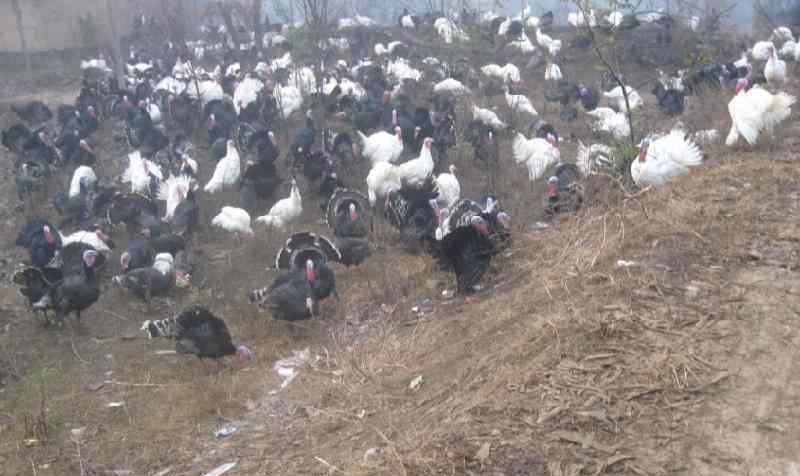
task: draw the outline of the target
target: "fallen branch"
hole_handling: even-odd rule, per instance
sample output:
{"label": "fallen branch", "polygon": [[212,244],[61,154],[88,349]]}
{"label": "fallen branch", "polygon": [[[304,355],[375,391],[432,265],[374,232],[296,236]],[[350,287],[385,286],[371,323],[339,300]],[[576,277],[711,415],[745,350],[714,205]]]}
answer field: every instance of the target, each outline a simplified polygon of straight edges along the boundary
{"label": "fallen branch", "polygon": [[595,442],[593,436],[585,435],[576,432],[564,431],[557,431],[553,434],[557,439],[581,445],[582,447],[589,448],[613,455],[616,451],[616,447],[608,446]]}

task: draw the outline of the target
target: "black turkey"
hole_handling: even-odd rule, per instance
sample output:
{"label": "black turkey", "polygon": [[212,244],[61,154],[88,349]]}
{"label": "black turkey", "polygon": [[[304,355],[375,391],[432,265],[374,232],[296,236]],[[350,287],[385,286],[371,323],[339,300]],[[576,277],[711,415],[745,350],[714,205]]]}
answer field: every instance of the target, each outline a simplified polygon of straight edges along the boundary
{"label": "black turkey", "polygon": [[40,268],[49,264],[62,244],[61,234],[54,226],[45,220],[40,218],[34,218],[27,222],[16,238],[14,245],[25,248],[29,251],[32,266]]}
{"label": "black turkey", "polygon": [[243,364],[253,359],[253,353],[244,345],[234,345],[229,331],[224,321],[216,316],[203,305],[192,305],[182,311],[176,316],[167,319],[144,322],[141,328],[150,338],[164,337],[176,340],[176,351],[181,354],[189,354],[194,355],[200,359],[208,358],[217,360],[230,355],[235,355],[239,363]]}
{"label": "black turkey", "polygon": [[365,239],[371,227],[371,221],[369,203],[367,197],[358,192],[340,188],[335,191],[330,200],[326,212],[326,223],[333,229],[336,241],[336,245],[341,254],[341,263],[348,267],[360,264],[371,255],[371,249],[369,241]]}
{"label": "black turkey", "polygon": [[60,250],[60,256],[62,261],[61,268],[64,277],[53,286],[45,296],[32,306],[36,309],[42,310],[53,309],[57,322],[62,323],[64,318],[73,312],[79,321],[83,312],[97,301],[100,295],[99,283],[96,276],[95,269],[99,253],[88,245],[81,243],[73,243]]}
{"label": "black turkey", "polygon": [[580,181],[582,177],[580,171],[574,164],[568,163],[562,163],[557,166],[554,175],[549,178],[548,183],[547,202],[546,211],[548,215],[552,215],[564,212],[573,212],[578,210],[583,202],[583,195]]}
{"label": "black turkey", "polygon": [[419,251],[421,245],[434,239],[438,220],[438,207],[436,200],[438,194],[435,190],[435,182],[430,177],[421,188],[403,188],[398,191],[392,191],[387,197],[384,215],[388,222],[400,232],[400,239],[403,247],[411,251]]}
{"label": "black turkey", "polygon": [[113,282],[127,289],[136,296],[148,302],[152,296],[162,295],[174,288],[176,279],[174,265],[174,256],[168,253],[160,253],[155,256],[152,266],[135,269],[129,271],[123,275],[115,276]]}
{"label": "black turkey", "polygon": [[455,227],[441,242],[441,257],[455,273],[457,282],[457,290],[462,293],[471,293],[481,289],[480,284],[481,279],[489,268],[493,255],[497,252],[490,238],[490,228],[484,219],[479,215],[469,215],[469,225]]}
{"label": "black turkey", "polygon": [[[268,287],[252,291],[248,295],[248,300],[262,308],[270,309],[273,319],[293,321],[310,318],[317,313],[317,304],[313,298],[312,281],[316,276],[304,269],[297,269],[285,273],[277,277],[275,281]],[[309,261],[312,267],[314,262]]]}
{"label": "black turkey", "polygon": [[336,288],[334,272],[326,265],[328,261],[341,262],[341,253],[335,245],[326,237],[308,232],[300,232],[293,235],[288,239],[286,245],[276,254],[275,268],[292,270],[305,269],[308,280],[312,288],[312,294],[315,301],[321,301],[332,294],[339,301],[339,297]]}
{"label": "black turkey", "polygon": [[52,112],[42,101],[34,100],[20,106],[11,105],[11,108],[16,114],[22,120],[30,124],[38,124],[49,121],[53,116]]}
{"label": "black turkey", "polygon": [[49,267],[37,268],[24,266],[16,271],[12,280],[15,284],[19,286],[19,292],[27,301],[29,305],[34,312],[43,312],[46,320],[48,308],[37,308],[33,306],[47,296],[55,285],[64,278],[60,267]]}

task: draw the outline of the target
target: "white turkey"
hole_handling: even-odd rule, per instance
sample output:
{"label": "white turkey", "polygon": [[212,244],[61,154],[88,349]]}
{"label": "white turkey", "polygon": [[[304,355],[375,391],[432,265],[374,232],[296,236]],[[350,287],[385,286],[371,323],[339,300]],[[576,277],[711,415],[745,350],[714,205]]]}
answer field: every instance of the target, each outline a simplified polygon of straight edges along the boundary
{"label": "white turkey", "polygon": [[439,174],[436,178],[436,189],[439,193],[437,200],[441,207],[446,209],[451,207],[457,203],[460,198],[461,189],[460,184],[455,174],[457,168],[453,165],[449,165],[449,173],[445,173]]}
{"label": "white turkey", "polygon": [[770,51],[770,55],[765,65],[764,72],[764,76],[769,84],[778,83],[786,83],[786,63],[782,60],[780,60],[774,47],[772,47]]}
{"label": "white turkey", "polygon": [[293,112],[300,110],[303,102],[303,97],[300,89],[294,86],[282,86],[278,83],[273,90],[273,94],[282,112],[284,118],[288,118]]}
{"label": "white turkey", "polygon": [[177,79],[173,77],[165,77],[156,85],[155,90],[158,91],[164,91],[174,96],[178,96],[184,92],[187,87],[186,83]]}
{"label": "white turkey", "polygon": [[192,65],[190,61],[184,61],[178,56],[172,70],[172,75],[176,78],[187,79],[192,77],[193,73],[193,69]]}
{"label": "white turkey", "polygon": [[560,67],[556,63],[551,63],[546,66],[545,72],[545,80],[550,81],[560,81],[563,77]]}
{"label": "white turkey", "polygon": [[575,162],[576,165],[583,176],[589,176],[599,165],[610,166],[612,163],[609,158],[612,152],[610,147],[603,144],[593,144],[587,147],[580,141],[578,143],[578,150]]}
{"label": "white turkey", "polygon": [[187,90],[189,97],[195,99],[199,98],[201,101],[201,105],[204,106],[209,102],[215,100],[222,100],[225,95],[221,85],[215,81],[211,80],[197,81],[190,81]]}
{"label": "white turkey", "polygon": [[454,40],[459,41],[468,41],[469,39],[468,35],[450,19],[442,17],[435,20],[434,27],[438,33],[447,44],[451,44]]}
{"label": "white turkey", "polygon": [[568,13],[567,22],[571,25],[577,28],[588,24],[588,26],[592,28],[596,26],[596,21],[595,14],[593,9],[590,9],[588,15],[584,15],[583,11]]}
{"label": "white turkey", "polygon": [[[618,86],[610,91],[603,93],[603,97],[607,98],[612,107],[613,107],[618,111],[626,111],[626,103],[622,87]],[[628,95],[628,102],[631,111],[642,105],[643,101],[639,93],[630,86],[626,86],[625,89]]]}
{"label": "white turkey", "polygon": [[157,197],[159,200],[166,201],[166,210],[164,220],[168,221],[173,218],[175,211],[178,206],[188,195],[195,185],[195,181],[189,176],[181,174],[177,176],[170,175],[167,179],[161,182],[158,191]]}
{"label": "white turkey", "polygon": [[248,74],[243,81],[240,82],[234,91],[233,102],[237,114],[241,114],[241,110],[247,108],[252,103],[256,102],[259,94],[264,87],[264,82],[252,77]]}
{"label": "white turkey", "polygon": [[772,37],[778,41],[783,41],[785,42],[790,41],[794,41],[794,37],[792,31],[789,27],[785,26],[781,26],[774,29],[773,32]]}
{"label": "white turkey", "polygon": [[687,174],[692,167],[696,167],[702,163],[702,154],[698,147],[690,140],[686,139],[683,131],[679,129],[673,129],[669,134],[656,138],[648,137],[642,141],[638,158],[631,163],[631,176],[639,188],[651,185],[655,187],[662,186],[674,177]]}
{"label": "white turkey", "polygon": [[503,129],[507,126],[499,118],[496,113],[488,109],[481,108],[473,104],[472,111],[473,119],[481,122],[485,124],[493,127],[497,129]]}
{"label": "white turkey", "polygon": [[423,186],[432,175],[434,166],[432,151],[433,138],[425,138],[418,157],[414,159],[397,166],[397,172],[404,187],[419,188]]}
{"label": "white turkey", "polygon": [[611,24],[611,26],[615,28],[621,25],[623,21],[624,16],[622,12],[618,11],[613,11],[608,14],[605,18],[607,22]]}
{"label": "white turkey", "polygon": [[154,125],[159,125],[162,121],[162,114],[159,106],[151,102],[149,98],[144,101],[143,105],[140,103],[150,117],[151,120]]}
{"label": "white turkey", "polygon": [[787,41],[781,48],[779,52],[779,56],[783,58],[787,58],[796,62],[800,62],[800,44],[793,41]]}
{"label": "white turkey", "polygon": [[493,63],[481,67],[481,70],[484,75],[500,79],[505,82],[521,82],[521,75],[519,70],[513,63],[508,63],[502,67]]}
{"label": "white turkey", "polygon": [[213,174],[211,178],[204,188],[205,192],[215,193],[225,188],[228,188],[238,184],[241,173],[241,163],[239,153],[233,140],[227,140],[227,153],[217,164]]}
{"label": "white turkey", "polygon": [[775,47],[773,41],[759,41],[754,44],[751,51],[751,56],[755,59],[759,61],[764,61],[768,60],[771,55],[772,49],[776,48]]}
{"label": "white turkey", "polygon": [[271,208],[267,214],[256,219],[256,223],[262,223],[267,226],[282,229],[299,218],[302,212],[302,200],[296,180],[292,177],[290,196],[280,200]]}
{"label": "white turkey", "polygon": [[68,195],[71,199],[79,196],[81,192],[81,187],[89,188],[94,186],[97,182],[97,177],[93,169],[88,166],[83,165],[76,168],[71,179]]}
{"label": "white turkey", "polygon": [[372,165],[382,162],[394,163],[399,159],[403,151],[402,129],[396,126],[394,135],[384,131],[380,131],[368,136],[357,130],[357,137],[360,141],[360,146],[357,150],[359,155],[367,158]]}
{"label": "white turkey", "polygon": [[128,166],[123,173],[121,178],[122,182],[131,184],[131,192],[145,195],[149,195],[151,191],[151,185],[156,185],[164,178],[161,170],[156,164],[149,160],[142,157],[140,151],[136,150],[128,155],[129,162]]}
{"label": "white turkey", "polygon": [[540,29],[536,28],[535,32],[537,41],[537,43],[548,51],[551,57],[557,56],[561,49],[562,45],[562,40],[555,40],[547,34],[542,33]]}
{"label": "white turkey", "polygon": [[525,138],[526,137],[517,131],[512,146],[512,151],[513,157],[518,164],[524,164],[527,166],[530,180],[534,181],[541,177],[549,166],[560,161],[560,152],[558,148],[557,140],[554,135],[548,133],[545,139],[537,137],[529,140]]}
{"label": "white turkey", "polygon": [[508,87],[505,88],[505,97],[507,105],[514,111],[519,112],[523,112],[535,116],[539,113],[536,111],[528,97],[518,94],[510,94]]}
{"label": "white turkey", "polygon": [[254,233],[251,227],[251,217],[247,211],[237,207],[224,206],[219,213],[212,219],[211,224],[214,226],[219,227],[229,232],[248,235],[253,235]]}
{"label": "white turkey", "polygon": [[397,167],[388,162],[377,162],[371,169],[367,176],[366,181],[368,189],[368,198],[371,206],[374,206],[378,198],[388,198],[391,191],[401,190],[402,185]]}
{"label": "white turkey", "polygon": [[414,20],[411,14],[406,10],[402,16],[400,20],[400,23],[403,28],[410,28],[412,29],[416,27]]}
{"label": "white turkey", "polygon": [[732,123],[731,128],[726,140],[726,146],[732,146],[737,143],[740,135],[751,145],[756,145],[760,132],[765,131],[771,135],[775,126],[791,115],[791,107],[796,101],[795,97],[783,92],[773,94],[757,86],[747,91],[748,81],[746,77],[737,82],[736,94],[728,104],[728,108]]}
{"label": "white turkey", "polygon": [[600,107],[588,112],[587,110],[586,114],[595,118],[596,120],[592,125],[592,130],[599,131],[610,133],[615,139],[621,139],[630,135],[630,124],[625,112],[618,112],[606,107]]}
{"label": "white turkey", "polygon": [[434,85],[434,92],[439,93],[447,92],[455,95],[459,95],[469,93],[469,89],[463,84],[459,81],[452,78],[448,78]]}

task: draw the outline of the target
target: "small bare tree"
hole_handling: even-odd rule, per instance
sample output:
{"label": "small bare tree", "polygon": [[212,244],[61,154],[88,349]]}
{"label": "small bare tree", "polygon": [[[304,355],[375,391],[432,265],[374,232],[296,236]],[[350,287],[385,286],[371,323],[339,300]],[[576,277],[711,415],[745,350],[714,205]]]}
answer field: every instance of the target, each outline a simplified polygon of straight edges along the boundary
{"label": "small bare tree", "polygon": [[124,65],[117,20],[117,16],[115,14],[115,0],[106,0],[108,19],[109,36],[111,44],[112,53],[114,57],[114,72],[116,77],[117,85],[120,90],[123,90],[125,86],[123,65]]}

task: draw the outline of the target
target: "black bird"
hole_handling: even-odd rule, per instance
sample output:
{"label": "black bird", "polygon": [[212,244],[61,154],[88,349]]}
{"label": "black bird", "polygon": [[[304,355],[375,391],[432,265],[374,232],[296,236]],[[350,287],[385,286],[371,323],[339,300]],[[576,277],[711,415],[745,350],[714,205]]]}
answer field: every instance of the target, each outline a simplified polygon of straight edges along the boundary
{"label": "black bird", "polygon": [[63,279],[55,284],[46,296],[32,306],[39,310],[54,309],[56,321],[62,322],[65,316],[74,313],[79,321],[82,313],[99,299],[100,290],[95,271],[95,267],[99,253],[88,245],[81,243],[72,243],[61,249],[59,254],[62,261],[62,267]]}
{"label": "black bird", "polygon": [[598,91],[594,88],[590,88],[585,86],[584,84],[579,84],[579,92],[581,104],[585,112],[591,111],[597,108],[600,98]]}
{"label": "black bird", "polygon": [[311,149],[315,141],[316,132],[311,110],[306,111],[306,120],[304,128],[299,129],[289,150],[289,155],[292,159],[294,164],[304,161],[311,153]]}
{"label": "black bird", "polygon": [[341,254],[340,262],[346,266],[359,265],[371,255],[371,249],[369,241],[365,239],[371,226],[369,214],[370,210],[368,199],[362,193],[341,188],[336,190],[328,203],[326,214],[326,223],[333,229],[337,247]]}
{"label": "black bird", "polygon": [[168,253],[160,253],[155,256],[152,266],[144,267],[130,270],[122,275],[114,276],[113,282],[124,287],[140,298],[149,301],[152,296],[164,294],[174,288],[176,280],[174,265],[174,256]]}
{"label": "black bird", "polygon": [[26,122],[32,124],[38,124],[49,121],[53,116],[52,112],[42,101],[34,100],[19,106],[12,105],[11,108],[17,115],[21,119]]}
{"label": "black bird", "polygon": [[480,290],[480,280],[488,269],[492,258],[496,251],[494,245],[490,239],[490,228],[484,219],[479,215],[471,215],[469,219],[469,225],[461,226],[454,229],[441,240],[441,257],[453,270],[456,276],[458,292],[468,293]]}
{"label": "black bird", "polygon": [[672,88],[666,88],[661,81],[657,81],[652,91],[658,101],[659,106],[664,113],[670,116],[680,115],[684,112],[685,96],[685,92]]}
{"label": "black bird", "polygon": [[253,359],[253,354],[249,348],[243,345],[234,345],[229,331],[224,321],[216,316],[203,305],[192,305],[171,318],[153,321],[148,320],[144,322],[141,328],[150,338],[163,337],[174,339],[176,343],[176,351],[181,354],[189,354],[194,355],[200,359],[209,358],[218,360],[226,356],[235,355],[241,365]]}
{"label": "black bird", "polygon": [[553,175],[549,178],[548,183],[547,202],[546,211],[548,215],[552,215],[564,212],[573,212],[578,210],[581,206],[583,202],[583,193],[580,182],[582,176],[579,170],[574,164],[568,163],[563,163],[558,165]]}
{"label": "black bird", "polygon": [[32,266],[40,268],[49,264],[55,256],[56,252],[62,245],[61,235],[55,227],[44,219],[39,218],[35,218],[27,222],[16,238],[15,245],[28,249],[30,256]]}
{"label": "black bird", "polygon": [[309,260],[309,267],[305,269],[298,269],[286,272],[277,277],[273,283],[268,287],[252,291],[247,295],[250,302],[256,304],[261,308],[267,308],[271,311],[273,319],[293,321],[311,318],[317,311],[317,304],[313,297],[312,282],[316,278],[313,267],[313,261]]}
{"label": "black bird", "polygon": [[277,169],[273,161],[261,161],[255,162],[250,160],[245,163],[240,185],[240,204],[244,209],[252,211],[256,208],[258,198],[265,199],[270,199],[284,180],[278,174]]}

